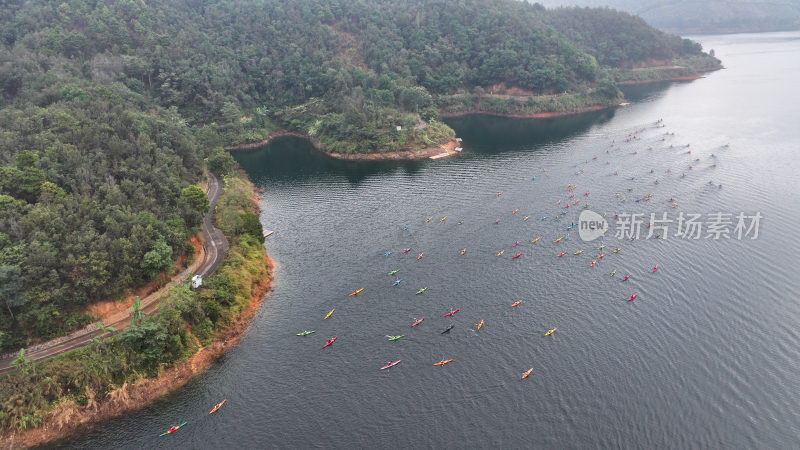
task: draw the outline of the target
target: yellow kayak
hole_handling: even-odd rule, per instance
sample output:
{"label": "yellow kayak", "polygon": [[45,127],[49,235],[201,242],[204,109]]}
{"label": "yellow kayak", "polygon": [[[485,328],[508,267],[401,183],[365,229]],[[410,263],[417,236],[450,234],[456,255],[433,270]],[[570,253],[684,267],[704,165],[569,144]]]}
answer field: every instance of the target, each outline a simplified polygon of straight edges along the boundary
{"label": "yellow kayak", "polygon": [[501,250],[501,251],[497,253],[497,256],[499,256],[503,255],[504,251],[505,250]]}
{"label": "yellow kayak", "polygon": [[545,333],[545,336],[548,336],[552,334],[556,331],[556,328],[554,328],[550,330]]}
{"label": "yellow kayak", "polygon": [[573,254],[576,255],[580,255],[583,251],[584,250],[580,250],[578,251],[577,251]]}
{"label": "yellow kayak", "polygon": [[325,320],[329,318],[334,312],[335,308],[333,309],[325,316],[323,320]]}
{"label": "yellow kayak", "polygon": [[364,288],[360,288],[356,290],[349,294],[349,296],[354,296],[360,293],[364,290]]}

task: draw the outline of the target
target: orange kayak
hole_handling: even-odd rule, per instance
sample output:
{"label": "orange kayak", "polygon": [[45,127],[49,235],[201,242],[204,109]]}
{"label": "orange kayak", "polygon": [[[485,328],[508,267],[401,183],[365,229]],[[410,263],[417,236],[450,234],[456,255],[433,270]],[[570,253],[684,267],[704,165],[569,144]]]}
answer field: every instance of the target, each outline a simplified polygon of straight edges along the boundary
{"label": "orange kayak", "polygon": [[209,413],[210,414],[212,414],[218,410],[224,405],[227,400],[225,399],[222,401],[213,408]]}
{"label": "orange kayak", "polygon": [[434,366],[442,366],[449,363],[453,361],[453,359],[448,359],[446,360],[442,360],[436,363],[434,363]]}
{"label": "orange kayak", "polygon": [[521,378],[524,379],[526,378],[532,373],[533,369],[534,368],[530,368],[530,369],[523,373]]}
{"label": "orange kayak", "polygon": [[521,304],[522,302],[522,300],[519,300],[517,301],[512,304],[511,303],[511,307],[515,307]]}

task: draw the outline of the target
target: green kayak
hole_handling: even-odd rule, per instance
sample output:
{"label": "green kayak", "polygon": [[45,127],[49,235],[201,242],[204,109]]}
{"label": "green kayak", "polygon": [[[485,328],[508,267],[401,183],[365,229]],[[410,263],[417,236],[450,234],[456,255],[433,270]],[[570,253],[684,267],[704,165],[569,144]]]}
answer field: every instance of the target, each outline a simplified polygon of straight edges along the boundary
{"label": "green kayak", "polygon": [[399,339],[404,337],[406,335],[397,335],[395,336],[388,336],[388,341],[395,341]]}
{"label": "green kayak", "polygon": [[300,333],[297,333],[297,336],[306,336],[311,334],[315,332],[315,330],[310,330],[312,331],[304,331]]}

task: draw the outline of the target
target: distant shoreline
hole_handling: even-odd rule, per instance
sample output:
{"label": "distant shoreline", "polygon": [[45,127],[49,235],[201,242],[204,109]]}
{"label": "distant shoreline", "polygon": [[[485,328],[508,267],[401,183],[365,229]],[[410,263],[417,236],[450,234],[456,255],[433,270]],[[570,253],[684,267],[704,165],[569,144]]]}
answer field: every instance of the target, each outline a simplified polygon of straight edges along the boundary
{"label": "distant shoreline", "polygon": [[384,160],[407,161],[425,159],[443,153],[448,153],[448,156],[458,153],[454,149],[459,145],[456,141],[452,140],[440,146],[420,149],[411,149],[399,151],[370,153],[352,153],[348,154],[332,152],[327,150],[312,139],[307,135],[298,132],[287,130],[277,130],[261,141],[224,146],[223,149],[230,152],[247,151],[253,150],[264,146],[268,144],[274,139],[287,136],[291,136],[304,139],[311,143],[316,150],[334,159],[354,161],[379,161]]}
{"label": "distant shoreline", "polygon": [[588,112],[603,110],[618,106],[618,104],[610,105],[595,105],[584,107],[569,111],[559,112],[516,113],[504,113],[480,110],[470,110],[461,112],[440,112],[441,116],[445,118],[459,117],[471,115],[486,115],[498,117],[539,119],[548,118],[560,117],[580,114]]}

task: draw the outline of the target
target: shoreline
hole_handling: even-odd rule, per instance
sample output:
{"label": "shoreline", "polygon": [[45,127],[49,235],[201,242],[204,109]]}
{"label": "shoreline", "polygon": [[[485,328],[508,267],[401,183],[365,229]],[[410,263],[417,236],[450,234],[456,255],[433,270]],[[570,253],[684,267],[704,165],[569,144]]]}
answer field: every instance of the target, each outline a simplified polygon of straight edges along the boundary
{"label": "shoreline", "polygon": [[653,83],[662,82],[668,82],[691,81],[704,78],[706,77],[702,75],[685,75],[683,76],[679,76],[663,78],[654,79],[638,80],[630,80],[618,82],[615,84],[622,85],[637,85]]}
{"label": "shoreline", "polygon": [[[276,265],[264,250],[264,263],[268,268],[265,277],[252,281],[250,298],[247,306],[229,326],[220,332],[216,339],[205,347],[198,345],[198,350],[188,358],[165,370],[156,377],[140,379],[133,384],[124,383],[119,387],[108,393],[102,400],[91,402],[86,406],[76,407],[74,402],[65,401],[58,404],[49,412],[40,426],[20,432],[13,432],[0,436],[0,448],[25,448],[53,443],[78,437],[94,429],[106,421],[136,410],[148,405],[159,398],[180,388],[193,378],[207,369],[240,340],[272,288],[274,270]],[[248,179],[255,208],[259,210],[255,188]]]}
{"label": "shoreline", "polygon": [[479,110],[472,110],[457,112],[440,112],[440,115],[444,118],[460,117],[470,115],[485,115],[498,117],[515,118],[542,119],[576,115],[588,112],[598,111],[611,108],[618,106],[618,104],[612,104],[610,105],[597,105],[589,106],[570,111],[560,112],[515,113],[503,113]]}

